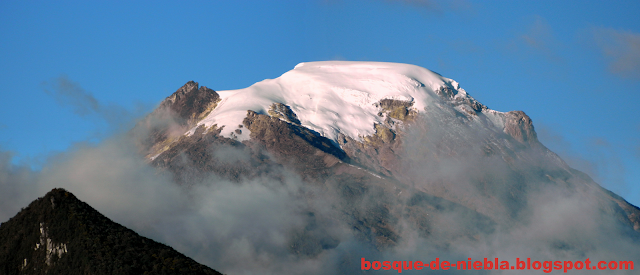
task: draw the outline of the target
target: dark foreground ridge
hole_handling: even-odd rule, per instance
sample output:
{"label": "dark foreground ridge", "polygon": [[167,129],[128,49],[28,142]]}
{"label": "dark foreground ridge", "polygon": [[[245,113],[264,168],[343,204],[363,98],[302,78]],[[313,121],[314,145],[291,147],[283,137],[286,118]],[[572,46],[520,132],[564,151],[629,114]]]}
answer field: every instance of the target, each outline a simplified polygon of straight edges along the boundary
{"label": "dark foreground ridge", "polygon": [[139,235],[132,230],[110,220],[66,190],[57,188],[51,191],[43,197],[36,200],[8,221],[0,225],[0,274],[6,275],[15,274],[222,274],[212,269],[198,263],[168,246]]}

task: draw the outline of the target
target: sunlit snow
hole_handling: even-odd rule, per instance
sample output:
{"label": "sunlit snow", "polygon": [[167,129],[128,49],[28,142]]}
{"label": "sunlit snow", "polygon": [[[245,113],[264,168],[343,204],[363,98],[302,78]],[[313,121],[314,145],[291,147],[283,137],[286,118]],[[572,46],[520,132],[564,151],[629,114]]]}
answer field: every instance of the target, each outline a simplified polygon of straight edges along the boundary
{"label": "sunlit snow", "polygon": [[234,133],[247,115],[247,109],[264,115],[273,103],[281,103],[289,106],[303,125],[334,141],[342,134],[358,140],[365,136],[375,134],[374,123],[382,123],[383,117],[378,116],[379,109],[374,105],[382,99],[391,99],[412,101],[414,110],[421,111],[432,104],[441,100],[434,91],[446,85],[455,89],[456,94],[454,98],[468,97],[465,91],[459,87],[458,83],[422,67],[406,64],[378,62],[325,61],[317,62],[300,63],[292,70],[275,79],[268,79],[243,89],[218,92],[222,99],[217,108],[186,134],[192,135],[200,124],[209,127],[216,124],[218,128],[225,126],[220,134],[227,137],[236,136],[240,141],[249,139],[249,130],[242,128],[242,134]]}

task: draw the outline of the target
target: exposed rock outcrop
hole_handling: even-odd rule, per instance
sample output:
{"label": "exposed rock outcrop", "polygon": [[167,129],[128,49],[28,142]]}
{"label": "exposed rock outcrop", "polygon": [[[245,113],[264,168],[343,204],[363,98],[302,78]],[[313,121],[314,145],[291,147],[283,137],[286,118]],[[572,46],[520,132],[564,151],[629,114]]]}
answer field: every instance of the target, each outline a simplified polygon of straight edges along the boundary
{"label": "exposed rock outcrop", "polygon": [[212,111],[220,101],[220,97],[215,91],[203,86],[199,87],[198,83],[193,81],[189,81],[175,92],[160,103],[156,109],[144,119],[138,123],[131,133],[136,135],[139,145],[140,151],[149,158],[153,158],[171,147],[171,144],[181,137],[184,133]]}
{"label": "exposed rock outcrop", "polygon": [[513,111],[505,113],[504,132],[506,133],[515,139],[520,142],[529,144],[533,145],[539,142],[531,119],[522,111]]}

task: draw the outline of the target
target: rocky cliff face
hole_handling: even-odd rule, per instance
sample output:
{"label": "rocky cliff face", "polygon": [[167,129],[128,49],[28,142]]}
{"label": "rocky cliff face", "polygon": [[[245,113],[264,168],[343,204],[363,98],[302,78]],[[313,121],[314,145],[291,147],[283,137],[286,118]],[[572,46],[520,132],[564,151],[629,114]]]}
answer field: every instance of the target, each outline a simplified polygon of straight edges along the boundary
{"label": "rocky cliff face", "polygon": [[0,274],[16,274],[221,274],[200,264],[169,247],[142,236],[108,219],[64,189],[55,189],[33,202],[14,217],[0,225]]}
{"label": "rocky cliff face", "polygon": [[531,120],[524,112],[520,111],[512,111],[505,114],[505,121],[504,132],[511,136],[516,140],[523,143],[538,143],[537,136],[534,130],[533,124]]}
{"label": "rocky cliff face", "polygon": [[198,83],[193,81],[189,81],[174,93],[161,102],[161,103],[151,114],[139,123],[132,133],[140,137],[139,144],[142,152],[149,157],[153,157],[159,154],[165,150],[187,130],[193,126],[212,111],[220,100],[220,96],[214,91],[204,86],[200,87]]}

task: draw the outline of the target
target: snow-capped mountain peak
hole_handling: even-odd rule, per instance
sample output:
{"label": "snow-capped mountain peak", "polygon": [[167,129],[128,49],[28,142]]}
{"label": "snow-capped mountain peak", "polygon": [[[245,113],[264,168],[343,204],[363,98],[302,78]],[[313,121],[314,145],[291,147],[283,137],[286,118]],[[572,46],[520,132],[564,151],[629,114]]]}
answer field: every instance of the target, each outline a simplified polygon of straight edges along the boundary
{"label": "snow-capped mountain peak", "polygon": [[[241,141],[249,139],[249,133],[246,129],[238,130],[249,109],[259,114],[267,114],[274,104],[286,105],[296,115],[300,125],[315,131],[326,138],[337,142],[340,133],[357,140],[375,133],[375,124],[382,124],[385,118],[380,112],[379,104],[382,99],[389,99],[410,102],[412,110],[420,112],[429,106],[442,101],[476,103],[476,112],[486,108],[472,98],[454,81],[424,68],[408,64],[376,62],[328,61],[300,63],[292,70],[275,79],[267,79],[244,89],[223,91],[218,92],[222,100],[214,110],[201,120],[186,135],[192,135],[199,126],[223,128],[221,136],[234,137]],[[488,113],[491,117],[496,113]]]}

